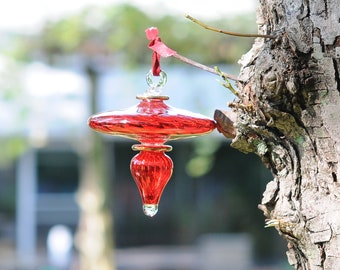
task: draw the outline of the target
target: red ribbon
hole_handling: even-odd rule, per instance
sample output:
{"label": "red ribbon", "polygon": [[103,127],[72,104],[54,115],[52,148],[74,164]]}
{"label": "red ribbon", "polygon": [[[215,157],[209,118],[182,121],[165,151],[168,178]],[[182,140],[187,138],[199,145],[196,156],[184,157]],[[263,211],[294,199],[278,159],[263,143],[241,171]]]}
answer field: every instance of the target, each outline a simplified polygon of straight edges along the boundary
{"label": "red ribbon", "polygon": [[176,54],[176,51],[173,50],[169,48],[163,43],[158,35],[158,29],[155,27],[151,27],[145,30],[145,32],[147,37],[150,42],[148,46],[152,51],[153,49],[152,60],[152,72],[154,76],[159,76],[160,72],[161,72],[160,63],[160,57],[168,57]]}

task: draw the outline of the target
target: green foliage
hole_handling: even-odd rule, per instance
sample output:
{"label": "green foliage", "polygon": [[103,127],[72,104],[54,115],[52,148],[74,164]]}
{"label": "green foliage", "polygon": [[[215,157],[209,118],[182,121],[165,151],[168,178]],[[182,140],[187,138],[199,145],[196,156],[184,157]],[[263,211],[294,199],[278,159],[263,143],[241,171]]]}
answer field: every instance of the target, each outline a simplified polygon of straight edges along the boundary
{"label": "green foliage", "polygon": [[214,156],[216,152],[220,145],[220,141],[216,140],[212,140],[208,137],[201,137],[194,140],[194,146],[192,158],[187,162],[186,167],[186,171],[189,176],[193,178],[197,178],[203,176],[209,172],[213,168],[214,162]]}
{"label": "green foliage", "polygon": [[82,16],[73,16],[65,19],[54,24],[52,23],[47,23],[44,29],[40,38],[43,46],[49,53],[65,52],[68,53],[78,49],[78,47],[82,42],[86,36],[86,30]]}
{"label": "green foliage", "polygon": [[0,57],[0,100],[10,101],[14,100],[20,96],[21,92],[21,87],[18,82],[19,82],[19,78],[18,73],[20,69],[20,68],[15,61],[13,61],[5,57]]}
{"label": "green foliage", "polygon": [[[171,48],[185,56],[206,64],[227,63],[235,63],[250,47],[253,42],[253,38],[236,38],[208,31],[184,18],[169,15],[159,18],[151,17],[132,5],[125,4],[106,8],[90,7],[75,15],[70,16],[55,22],[47,22],[42,31],[36,36],[23,36],[25,46],[18,46],[17,57],[24,60],[33,59],[38,52],[42,52],[50,59],[57,55],[80,54],[91,57],[99,54],[112,57],[121,64],[123,63],[132,66],[150,63],[151,52],[147,47],[148,41],[145,36],[145,29],[152,26],[158,27],[162,40]],[[234,16],[229,18],[209,21],[206,23],[218,28],[245,33],[256,33],[255,14],[240,16]]]}
{"label": "green foliage", "polygon": [[[8,105],[8,108],[13,108],[13,111],[11,115],[11,121],[20,126],[22,123],[26,116],[26,109],[24,106],[20,109],[16,108],[18,105],[17,101],[21,100],[22,94],[22,88],[20,84],[20,76],[18,75],[20,72],[20,66],[14,62],[4,57],[0,59],[0,101],[2,105]],[[16,159],[27,148],[27,143],[23,136],[21,136],[14,131],[12,132],[16,134],[6,134],[6,126],[2,126],[2,133],[0,139],[0,147],[1,151],[0,160],[0,169],[10,166],[15,158]]]}
{"label": "green foliage", "polygon": [[27,148],[27,143],[22,136],[14,136],[12,137],[1,137],[0,140],[1,153],[0,158],[0,169],[3,168],[9,167],[15,159],[23,153]]}

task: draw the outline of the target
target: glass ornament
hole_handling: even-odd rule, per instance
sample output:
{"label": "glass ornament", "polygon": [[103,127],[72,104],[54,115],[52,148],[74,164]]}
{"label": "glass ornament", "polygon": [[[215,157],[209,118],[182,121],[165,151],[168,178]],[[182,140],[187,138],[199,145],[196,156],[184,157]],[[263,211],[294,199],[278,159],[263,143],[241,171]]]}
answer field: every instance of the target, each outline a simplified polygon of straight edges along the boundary
{"label": "glass ornament", "polygon": [[131,173],[139,190],[145,215],[152,217],[158,212],[158,206],[162,193],[172,174],[173,168],[173,163],[170,157],[164,153],[170,151],[172,147],[164,144],[168,141],[193,137],[209,133],[215,129],[216,125],[215,121],[202,115],[179,109],[167,105],[164,101],[170,98],[161,94],[161,88],[166,82],[166,74],[162,71],[160,74],[160,79],[157,84],[153,83],[150,71],[147,75],[147,81],[149,88],[144,94],[136,97],[141,101],[138,104],[125,110],[104,112],[91,116],[88,121],[89,126],[96,131],[106,134],[127,137],[141,142],[132,146],[132,149],[140,152],[132,158],[130,165]]}

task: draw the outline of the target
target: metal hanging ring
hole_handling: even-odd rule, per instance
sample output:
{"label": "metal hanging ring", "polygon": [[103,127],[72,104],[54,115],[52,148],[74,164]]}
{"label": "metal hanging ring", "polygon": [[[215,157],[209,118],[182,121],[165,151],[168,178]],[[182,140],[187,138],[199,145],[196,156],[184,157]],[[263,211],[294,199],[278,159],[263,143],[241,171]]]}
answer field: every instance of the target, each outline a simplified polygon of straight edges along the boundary
{"label": "metal hanging ring", "polygon": [[164,86],[166,84],[167,80],[167,76],[165,72],[163,71],[160,72],[160,78],[158,82],[159,83],[154,83],[152,79],[152,77],[154,77],[151,70],[147,73],[146,78],[147,84],[149,85],[151,89],[159,88]]}

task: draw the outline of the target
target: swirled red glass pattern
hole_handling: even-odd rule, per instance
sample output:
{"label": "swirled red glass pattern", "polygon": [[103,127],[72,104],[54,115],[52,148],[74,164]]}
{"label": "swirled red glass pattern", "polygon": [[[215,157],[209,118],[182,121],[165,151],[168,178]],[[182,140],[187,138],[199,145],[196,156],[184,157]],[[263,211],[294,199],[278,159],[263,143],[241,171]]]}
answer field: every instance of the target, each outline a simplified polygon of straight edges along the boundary
{"label": "swirled red glass pattern", "polygon": [[151,136],[159,135],[159,137],[163,137],[166,141],[195,136],[211,132],[215,127],[215,122],[207,117],[187,111],[174,108],[164,103],[163,99],[159,98],[152,99],[142,99],[139,104],[126,110],[120,111],[113,111],[101,113],[91,117],[89,121],[89,126],[97,131],[113,135],[123,136],[138,140],[140,141]]}
{"label": "swirled red glass pattern", "polygon": [[172,174],[173,168],[173,164],[171,159],[162,151],[158,152],[154,151],[142,151],[134,156],[130,164],[131,172],[134,179],[139,190],[141,197],[143,205],[158,205],[162,193]]}

